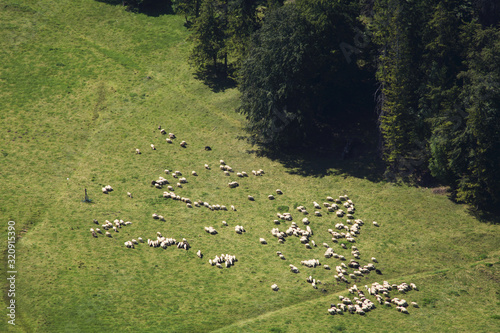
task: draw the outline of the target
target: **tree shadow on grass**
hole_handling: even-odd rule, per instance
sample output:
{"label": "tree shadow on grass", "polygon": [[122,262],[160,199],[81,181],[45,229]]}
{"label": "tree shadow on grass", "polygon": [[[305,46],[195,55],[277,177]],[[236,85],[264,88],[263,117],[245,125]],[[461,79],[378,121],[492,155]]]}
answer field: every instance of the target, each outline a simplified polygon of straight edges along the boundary
{"label": "tree shadow on grass", "polygon": [[488,207],[481,210],[473,208],[470,208],[467,210],[470,215],[475,217],[476,219],[482,223],[494,224],[495,225],[500,225],[500,208],[498,207]]}
{"label": "tree shadow on grass", "polygon": [[299,175],[305,177],[313,177],[320,178],[328,176],[333,176],[354,177],[371,181],[376,182],[384,181],[384,166],[375,149],[371,150],[364,144],[360,142],[356,143],[348,155],[343,154],[343,141],[339,141],[335,146],[329,148],[319,147],[316,149],[305,148],[293,150],[272,150],[265,147],[259,146],[255,149],[246,152],[261,157],[266,157],[281,164],[287,169],[286,172],[293,175]]}
{"label": "tree shadow on grass", "polygon": [[194,72],[194,77],[198,80],[202,81],[206,85],[215,93],[223,92],[227,89],[231,89],[237,87],[237,81],[233,77],[234,72],[234,68],[231,66],[228,67],[227,73],[222,73],[215,71],[211,65],[205,69]]}
{"label": "tree shadow on grass", "polygon": [[96,0],[96,1],[104,3],[111,5],[117,5],[126,7],[127,11],[144,14],[148,16],[157,17],[174,13],[172,6],[172,1],[168,0],[158,1],[146,1],[137,6],[133,3],[137,1],[111,0]]}

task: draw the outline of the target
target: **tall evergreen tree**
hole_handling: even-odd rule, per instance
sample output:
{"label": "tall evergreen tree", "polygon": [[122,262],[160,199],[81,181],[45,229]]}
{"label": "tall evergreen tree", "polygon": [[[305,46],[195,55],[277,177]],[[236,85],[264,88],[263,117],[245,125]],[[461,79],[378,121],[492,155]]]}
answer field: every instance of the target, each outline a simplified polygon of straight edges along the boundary
{"label": "tall evergreen tree", "polygon": [[417,93],[422,77],[419,69],[419,62],[422,56],[421,41],[422,22],[425,9],[418,3],[393,0],[382,0],[375,3],[374,8],[374,16],[370,26],[375,42],[379,48],[379,54],[377,58],[378,67],[376,75],[380,85],[380,128],[383,138],[383,156],[388,165],[389,175],[394,176],[402,174],[408,176],[418,169],[426,161],[426,144],[421,132],[424,122],[418,113],[418,105],[419,97]]}
{"label": "tall evergreen tree", "polygon": [[211,72],[218,76],[225,75],[224,69],[221,63],[223,63],[226,53],[225,49],[226,45],[225,34],[225,17],[221,14],[220,7],[220,2],[217,0],[203,0],[201,7],[200,15],[193,27],[193,33],[191,37],[194,45],[190,57],[191,62],[199,72]]}

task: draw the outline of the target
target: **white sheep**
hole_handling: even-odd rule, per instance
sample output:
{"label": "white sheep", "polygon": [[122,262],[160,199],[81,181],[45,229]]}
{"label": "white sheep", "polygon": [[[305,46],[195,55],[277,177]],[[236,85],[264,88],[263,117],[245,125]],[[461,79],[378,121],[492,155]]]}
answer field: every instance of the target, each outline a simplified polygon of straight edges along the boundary
{"label": "white sheep", "polygon": [[281,189],[276,189],[276,193],[280,195],[284,194],[283,193]]}
{"label": "white sheep", "polygon": [[152,144],[150,145],[152,150],[156,150],[155,146],[156,145]]}
{"label": "white sheep", "polygon": [[174,139],[176,136],[172,133],[170,133],[168,134],[170,138]]}
{"label": "white sheep", "polygon": [[254,197],[250,195],[248,195],[248,199],[251,201],[255,201]]}
{"label": "white sheep", "polygon": [[170,138],[166,138],[166,142],[170,144],[174,143],[173,142]]}
{"label": "white sheep", "polygon": [[277,285],[278,284],[273,284],[271,287],[273,291],[278,291],[279,289]]}
{"label": "white sheep", "polygon": [[210,170],[210,168],[208,164],[205,164],[204,167],[205,169]]}
{"label": "white sheep", "polygon": [[135,149],[136,154],[141,154],[141,151],[139,149]]}
{"label": "white sheep", "polygon": [[276,198],[272,195],[269,195],[268,198],[269,200],[273,200]]}
{"label": "white sheep", "polygon": [[198,250],[196,254],[199,258],[202,258],[203,257],[203,253],[202,255],[201,250]]}
{"label": "white sheep", "polygon": [[263,238],[259,238],[259,241],[260,243],[265,245],[266,244],[267,244],[266,240]]}

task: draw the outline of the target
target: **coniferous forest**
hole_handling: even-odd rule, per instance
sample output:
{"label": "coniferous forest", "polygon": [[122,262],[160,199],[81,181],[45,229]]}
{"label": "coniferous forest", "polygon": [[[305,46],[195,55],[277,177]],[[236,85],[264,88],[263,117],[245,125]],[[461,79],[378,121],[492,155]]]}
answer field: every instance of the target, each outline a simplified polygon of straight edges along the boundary
{"label": "coniferous forest", "polygon": [[[233,82],[241,92],[241,105],[237,111],[246,116],[251,141],[269,150],[293,150],[324,146],[337,147],[345,158],[353,142],[378,142],[369,149],[377,152],[385,167],[385,177],[390,180],[424,184],[430,182],[449,186],[454,200],[468,203],[480,210],[489,210],[500,205],[500,176],[496,171],[500,163],[500,5],[494,0],[423,0],[409,1],[387,0],[331,1],[321,0],[174,0],[170,4],[173,11],[184,15],[193,43],[190,60],[199,77],[209,82],[225,84]],[[131,8],[150,5],[156,1],[129,1]]]}

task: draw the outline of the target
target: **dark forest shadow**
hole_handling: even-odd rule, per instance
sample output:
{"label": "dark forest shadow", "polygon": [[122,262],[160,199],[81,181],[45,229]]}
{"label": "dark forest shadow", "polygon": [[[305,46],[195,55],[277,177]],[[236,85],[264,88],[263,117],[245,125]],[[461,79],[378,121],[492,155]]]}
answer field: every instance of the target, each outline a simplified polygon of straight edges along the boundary
{"label": "dark forest shadow", "polygon": [[332,143],[332,147],[318,147],[314,149],[308,148],[299,148],[295,150],[272,150],[266,147],[256,146],[256,149],[248,150],[247,153],[256,155],[260,157],[266,157],[283,165],[287,169],[286,173],[298,175],[305,177],[315,177],[320,178],[333,175],[348,177],[354,177],[368,180],[374,182],[384,181],[384,165],[376,150],[362,142],[356,142],[352,144],[348,153],[344,153],[345,140],[340,140],[336,143]]}
{"label": "dark forest shadow", "polygon": [[472,208],[468,208],[468,214],[469,214],[475,217],[479,222],[484,223],[492,224],[496,225],[500,225],[500,207],[487,207],[486,209],[480,210]]}
{"label": "dark forest shadow", "polygon": [[194,72],[194,77],[198,80],[202,81],[206,85],[215,93],[223,92],[227,89],[231,89],[237,87],[237,81],[233,77],[235,71],[233,66],[229,65],[226,72],[222,72],[213,68],[213,66],[207,66],[205,69]]}
{"label": "dark forest shadow", "polygon": [[155,1],[148,1],[136,7],[132,4],[134,3],[129,1],[115,0],[96,0],[96,1],[104,3],[111,5],[117,5],[126,7],[127,11],[135,12],[144,14],[148,16],[157,17],[163,15],[174,14],[171,0]]}

